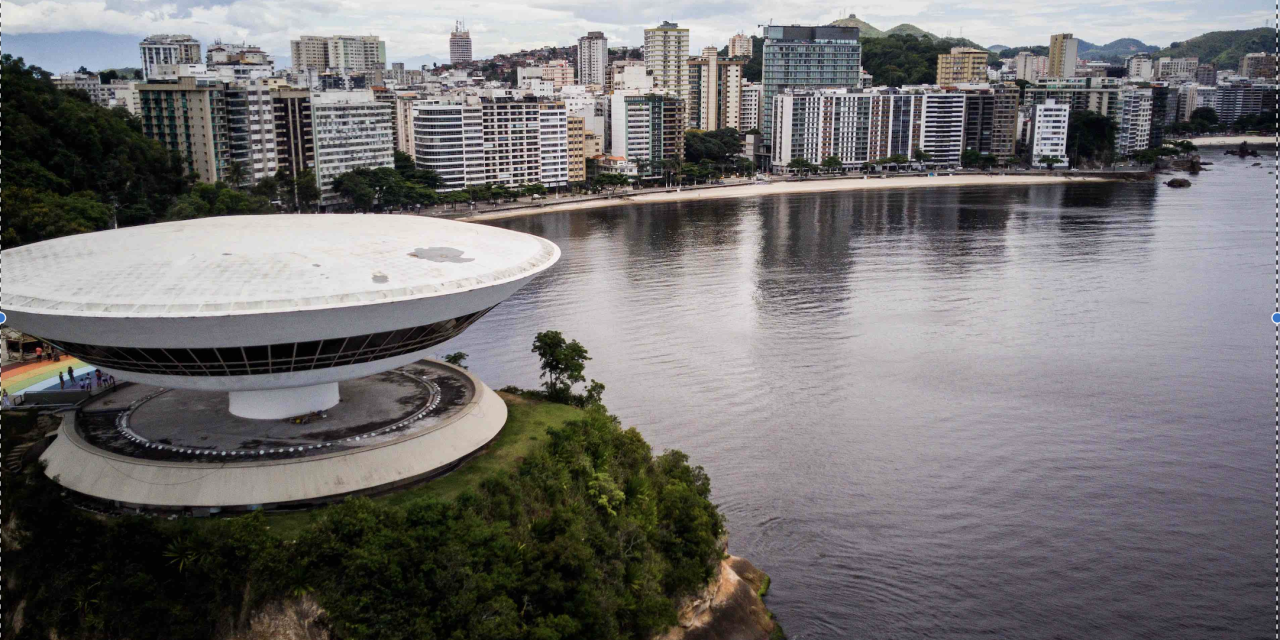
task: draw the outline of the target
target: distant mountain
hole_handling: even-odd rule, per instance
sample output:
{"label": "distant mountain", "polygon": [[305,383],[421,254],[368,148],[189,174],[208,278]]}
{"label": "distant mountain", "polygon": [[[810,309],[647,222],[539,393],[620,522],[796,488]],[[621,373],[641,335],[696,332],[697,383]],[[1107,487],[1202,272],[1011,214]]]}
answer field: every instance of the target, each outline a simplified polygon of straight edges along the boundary
{"label": "distant mountain", "polygon": [[847,17],[832,22],[829,26],[856,27],[860,29],[860,39],[880,38],[892,35],[907,35],[919,38],[926,37],[936,42],[946,42],[954,46],[960,46],[984,49],[981,45],[967,39],[942,37],[922,29],[914,25],[906,23],[898,25],[886,31],[881,30],[863,20],[857,18],[853,13]]}
{"label": "distant mountain", "polygon": [[1004,45],[1000,45],[996,44],[998,45],[993,45],[987,48],[990,51],[994,53],[999,53],[1004,50],[1010,48]]}
{"label": "distant mountain", "polygon": [[1220,68],[1237,69],[1241,58],[1247,53],[1266,52],[1276,52],[1275,35],[1275,29],[1257,28],[1248,30],[1210,32],[1183,42],[1173,42],[1169,47],[1153,53],[1153,57],[1163,56],[1180,57],[1198,57],[1201,63],[1216,63]]}
{"label": "distant mountain", "polygon": [[418,69],[425,64],[429,68],[434,64],[447,64],[449,61],[426,54],[416,56],[403,58],[391,57],[388,58],[388,68],[390,68],[390,64],[394,62],[403,62],[406,69]]}
{"label": "distant mountain", "polygon": [[1123,57],[1139,53],[1153,53],[1159,50],[1157,46],[1145,44],[1139,40],[1132,38],[1122,38],[1103,45],[1095,45],[1081,40],[1078,50],[1078,57],[1089,60],[1100,60],[1118,56]]}
{"label": "distant mountain", "polygon": [[137,66],[140,62],[138,45],[144,35],[122,35],[91,31],[27,34],[4,33],[3,53],[23,58],[28,65],[38,66],[53,73],[73,71],[83,66],[91,70]]}
{"label": "distant mountain", "polygon": [[896,26],[885,32],[888,35],[910,35],[918,37],[928,37],[934,40],[938,40],[941,38],[914,25],[905,23]]}

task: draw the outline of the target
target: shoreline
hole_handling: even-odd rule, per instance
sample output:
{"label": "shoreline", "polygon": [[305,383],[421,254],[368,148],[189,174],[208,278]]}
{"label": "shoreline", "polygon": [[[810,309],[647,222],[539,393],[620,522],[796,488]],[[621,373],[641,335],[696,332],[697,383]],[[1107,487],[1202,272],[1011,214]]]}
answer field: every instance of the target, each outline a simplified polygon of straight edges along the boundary
{"label": "shoreline", "polygon": [[1022,176],[1014,175],[953,175],[940,177],[852,178],[739,185],[668,192],[647,193],[631,196],[622,195],[615,198],[525,207],[489,213],[481,213],[453,218],[461,221],[480,222],[509,218],[625,205],[744,198],[801,193],[815,193],[881,189],[906,189],[926,187],[957,187],[983,185],[1015,186],[1077,182],[1101,182],[1124,181],[1117,177],[1072,176],[1064,175],[1051,176],[1045,175]]}
{"label": "shoreline", "polygon": [[1175,137],[1170,140],[1188,140],[1198,147],[1218,147],[1229,146],[1234,147],[1239,146],[1242,142],[1246,142],[1250,145],[1271,146],[1277,145],[1277,138],[1269,136],[1205,136],[1201,137]]}

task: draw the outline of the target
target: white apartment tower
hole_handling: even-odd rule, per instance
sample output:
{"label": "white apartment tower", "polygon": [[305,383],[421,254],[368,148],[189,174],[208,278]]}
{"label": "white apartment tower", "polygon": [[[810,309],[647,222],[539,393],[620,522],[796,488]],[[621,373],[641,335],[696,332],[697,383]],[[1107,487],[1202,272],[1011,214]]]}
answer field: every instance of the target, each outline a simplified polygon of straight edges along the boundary
{"label": "white apartment tower", "polygon": [[740,101],[741,110],[740,121],[740,131],[744,132],[761,127],[760,111],[763,98],[763,85],[743,80]]}
{"label": "white apartment tower", "polygon": [[394,167],[393,104],[376,100],[371,90],[353,90],[349,91],[328,91],[313,93],[310,99],[315,152],[315,172],[322,195],[320,204],[328,206],[341,199],[332,189],[333,179],[343,173],[360,168]]}
{"label": "white apartment tower", "polygon": [[1016,54],[1013,63],[1015,71],[1015,78],[1029,82],[1034,83],[1048,74],[1048,66],[1049,58],[1045,56],[1038,56],[1030,52],[1024,51]]}
{"label": "white apartment tower", "polygon": [[728,46],[728,57],[732,58],[741,57],[750,57],[752,54],[752,44],[751,37],[741,33],[731,36]]}
{"label": "white apartment tower", "polygon": [[1153,93],[1150,88],[1126,87],[1119,92],[1120,104],[1116,142],[1116,154],[1123,157],[1149,148],[1151,140]]}
{"label": "white apartment tower", "polygon": [[680,99],[687,102],[689,98],[688,63],[690,42],[688,29],[679,27],[677,23],[664,21],[659,27],[645,29],[644,58],[646,69],[652,74],[654,90]]}
{"label": "white apartment tower", "polygon": [[482,110],[479,104],[452,104],[435,101],[414,101],[413,106],[413,132],[415,165],[420,169],[434,170],[443,182],[442,191],[461,190],[469,185],[484,183],[485,148]]}
{"label": "white apartment tower", "polygon": [[346,35],[324,36],[304,36],[291,42],[292,67],[294,71],[300,73],[308,71],[321,72],[331,70],[342,72],[360,73],[386,70],[386,57],[385,42],[377,36],[350,36]]}
{"label": "white apartment tower", "polygon": [[255,184],[264,178],[275,174],[278,167],[272,86],[265,78],[239,81],[229,84],[225,92],[228,138],[231,161],[240,164],[247,184]]}
{"label": "white apartment tower", "polygon": [[1129,79],[1147,81],[1153,78],[1154,71],[1153,62],[1150,55],[1145,53],[1139,53],[1128,57],[1125,61],[1126,75]]}
{"label": "white apartment tower", "polygon": [[1067,150],[1066,146],[1070,107],[1066,104],[1058,104],[1054,99],[1048,99],[1044,104],[1035,105],[1031,139],[1031,158],[1033,166],[1040,167],[1046,166],[1039,160],[1046,156],[1058,159],[1058,165],[1067,165]]}
{"label": "white apartment tower", "polygon": [[450,63],[453,65],[468,64],[473,60],[472,43],[469,34],[462,21],[455,22],[455,28],[450,37]]}
{"label": "white apartment tower", "polygon": [[593,31],[578,39],[578,53],[577,68],[578,84],[587,85],[597,85],[604,87],[608,82],[609,65],[607,40],[602,32]]}
{"label": "white apartment tower", "polygon": [[198,64],[203,62],[201,55],[201,49],[199,41],[186,34],[156,34],[143,39],[139,44],[143,77],[145,81],[156,75],[156,66],[161,65]]}
{"label": "white apartment tower", "polygon": [[921,131],[919,148],[930,156],[928,162],[959,167],[961,154],[964,149],[964,129],[966,96],[962,93],[925,93],[922,104]]}

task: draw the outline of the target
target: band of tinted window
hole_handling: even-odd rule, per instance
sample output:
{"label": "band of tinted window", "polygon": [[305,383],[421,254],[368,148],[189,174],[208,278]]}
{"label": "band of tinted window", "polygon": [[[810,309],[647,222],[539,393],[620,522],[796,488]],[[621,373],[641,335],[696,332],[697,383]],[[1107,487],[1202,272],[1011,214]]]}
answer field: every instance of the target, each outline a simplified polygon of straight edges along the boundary
{"label": "band of tinted window", "polygon": [[436,323],[392,331],[306,342],[217,348],[141,348],[99,346],[52,340],[45,341],[89,364],[122,371],[174,376],[227,376],[284,373],[358,364],[397,356],[428,348],[456,336],[494,307],[474,313]]}

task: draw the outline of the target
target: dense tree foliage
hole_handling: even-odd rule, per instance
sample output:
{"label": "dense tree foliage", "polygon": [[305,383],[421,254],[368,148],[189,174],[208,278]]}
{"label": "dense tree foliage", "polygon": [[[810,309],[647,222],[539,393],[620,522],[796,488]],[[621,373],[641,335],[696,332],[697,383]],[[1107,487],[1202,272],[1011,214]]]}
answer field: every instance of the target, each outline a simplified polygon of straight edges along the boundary
{"label": "dense tree foliage", "polygon": [[961,46],[953,39],[935,40],[925,37],[897,34],[879,38],[862,40],[862,54],[863,68],[872,75],[876,85],[897,86],[916,84],[934,84],[937,78],[937,58],[939,54],[948,53],[953,46]]}
{"label": "dense tree foliage", "polygon": [[5,477],[5,603],[23,603],[23,630],[5,637],[84,639],[204,639],[244,630],[249,613],[265,603],[302,594],[311,595],[327,612],[326,625],[336,639],[554,640],[644,639],[676,622],[676,599],[697,591],[713,574],[721,552],[722,519],[711,502],[709,478],[675,450],[655,457],[637,430],[624,430],[598,406],[556,428],[514,468],[495,473],[452,501],[421,497],[396,503],[356,498],[326,509],[293,540],[280,539],[262,514],[200,522],[135,517],[99,518],[68,505],[60,488],[38,472]]}
{"label": "dense tree foliage", "polygon": [[744,148],[740,133],[731,127],[712,131],[688,130],[685,135],[685,161],[692,163],[698,163],[705,159],[717,164],[726,165],[734,164]]}
{"label": "dense tree foliage", "polygon": [[1069,116],[1067,142],[1067,152],[1073,166],[1080,167],[1085,163],[1108,163],[1114,159],[1115,142],[1119,124],[1110,118],[1093,111],[1072,111]]}
{"label": "dense tree foliage", "polygon": [[764,38],[756,36],[751,36],[752,50],[752,54],[748,61],[743,68],[743,78],[751,82],[761,82],[762,78],[762,59]]}
{"label": "dense tree foliage", "polygon": [[121,109],[111,110],[92,104],[83,92],[56,90],[47,71],[25,65],[22,59],[6,55],[0,58],[0,72],[6,81],[0,115],[4,123],[4,152],[1,158],[6,194],[4,246],[9,247],[73,233],[110,228],[113,209],[120,225],[142,224],[163,219],[176,198],[188,190],[180,159],[143,135],[138,120]]}

